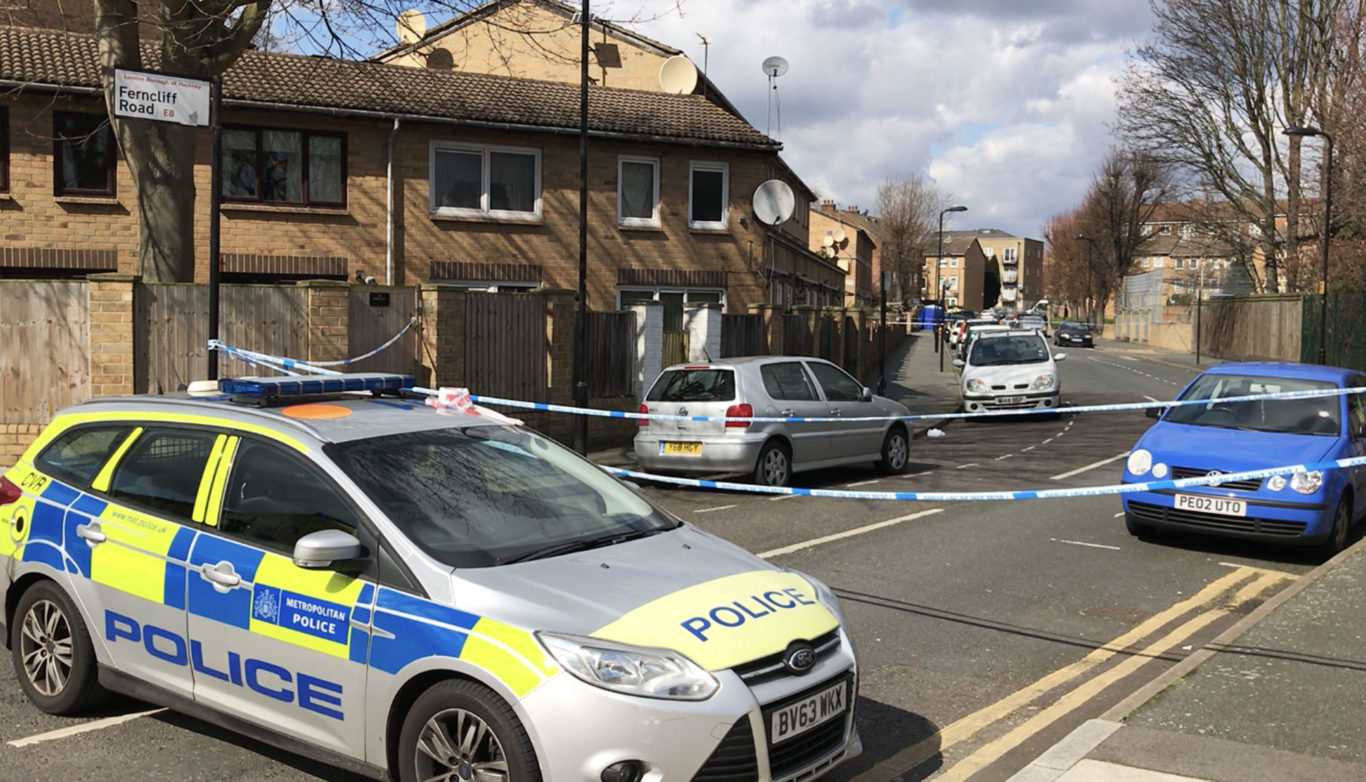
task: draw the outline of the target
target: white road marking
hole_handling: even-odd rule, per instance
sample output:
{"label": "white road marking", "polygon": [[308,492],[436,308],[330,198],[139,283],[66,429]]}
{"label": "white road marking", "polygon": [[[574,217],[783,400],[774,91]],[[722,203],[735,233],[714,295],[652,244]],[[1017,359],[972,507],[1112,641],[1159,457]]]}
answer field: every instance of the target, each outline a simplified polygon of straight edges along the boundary
{"label": "white road marking", "polygon": [[1030,451],[1037,447],[1038,446],[1029,446],[1022,449],[1021,448],[1021,453]]}
{"label": "white road marking", "polygon": [[718,511],[731,509],[738,506],[734,504],[694,510],[693,513],[697,514],[708,513]]}
{"label": "white road marking", "polygon": [[1111,517],[1114,518],[1119,518],[1125,515],[1123,511],[1120,512],[1116,513]]}
{"label": "white road marking", "polygon": [[1122,550],[1120,547],[1116,546],[1064,539],[1051,538],[1050,541],[1071,545],[1104,549],[1117,551]]}
{"label": "white road marking", "polygon": [[1143,398],[1151,402],[1156,403],[1163,401],[1151,396],[1143,395]]}
{"label": "white road marking", "polygon": [[994,458],[995,461],[998,461],[1010,458],[1015,454],[1005,454]]}
{"label": "white road marking", "polygon": [[138,712],[95,720],[77,725],[70,726],[8,742],[10,746],[21,747],[82,734],[122,724],[138,718],[156,714],[167,710],[159,708],[146,711]]}
{"label": "white road marking", "polygon": [[826,543],[867,533],[895,525],[907,521],[942,512],[943,508],[931,508],[869,525],[771,550],[758,554],[759,558],[767,559],[813,547]]}
{"label": "white road marking", "polygon": [[1128,453],[1127,451],[1116,456],[1087,465],[1077,469],[1050,477],[1050,480],[1060,480],[1068,478],[1090,470],[1099,467],[1103,466],[1127,457]]}
{"label": "white road marking", "polygon": [[873,479],[854,483],[846,484],[846,488],[853,488],[868,485],[879,483],[881,479]]}
{"label": "white road marking", "polygon": [[1055,438],[1049,438],[1044,440],[1041,444],[1045,445],[1052,441]]}
{"label": "white road marking", "polygon": [[963,469],[980,466],[976,463],[969,463],[957,466],[955,469]]}

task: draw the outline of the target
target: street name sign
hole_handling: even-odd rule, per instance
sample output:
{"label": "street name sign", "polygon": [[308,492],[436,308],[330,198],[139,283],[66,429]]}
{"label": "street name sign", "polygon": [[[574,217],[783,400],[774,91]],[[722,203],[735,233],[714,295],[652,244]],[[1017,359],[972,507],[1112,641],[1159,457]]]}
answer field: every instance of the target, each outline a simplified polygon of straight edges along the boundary
{"label": "street name sign", "polygon": [[211,81],[152,72],[121,69],[115,69],[113,115],[126,118],[146,119],[192,126],[206,127],[210,125],[210,103]]}

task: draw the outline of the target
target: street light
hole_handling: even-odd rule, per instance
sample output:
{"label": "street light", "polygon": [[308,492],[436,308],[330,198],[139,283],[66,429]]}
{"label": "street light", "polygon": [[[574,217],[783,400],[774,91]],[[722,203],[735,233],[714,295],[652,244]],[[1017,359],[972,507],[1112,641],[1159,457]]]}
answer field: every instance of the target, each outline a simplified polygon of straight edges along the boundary
{"label": "street light", "polygon": [[[1327,364],[1326,349],[1328,277],[1329,241],[1329,229],[1331,222],[1331,177],[1333,140],[1331,135],[1319,129],[1310,127],[1289,127],[1282,132],[1286,135],[1304,137],[1321,136],[1325,142],[1324,183],[1324,214],[1322,234],[1322,292],[1320,304],[1320,327],[1318,357],[1318,363]],[[1290,237],[1290,241],[1295,242],[1298,237]]]}
{"label": "street light", "polygon": [[1087,260],[1087,317],[1088,323],[1094,325],[1094,310],[1092,302],[1093,297],[1092,286],[1093,262],[1092,252],[1095,246],[1095,239],[1081,234],[1075,234],[1072,239],[1085,241],[1088,243]]}
{"label": "street light", "polygon": [[942,280],[943,256],[943,227],[944,215],[949,212],[962,212],[967,211],[968,207],[961,205],[956,205],[941,210],[938,219],[938,249],[936,259],[936,286],[940,293],[938,314],[937,318],[938,324],[934,334],[935,348],[940,357],[939,364],[939,371],[943,372],[943,352],[941,348],[943,323],[944,323],[944,308],[945,290]]}

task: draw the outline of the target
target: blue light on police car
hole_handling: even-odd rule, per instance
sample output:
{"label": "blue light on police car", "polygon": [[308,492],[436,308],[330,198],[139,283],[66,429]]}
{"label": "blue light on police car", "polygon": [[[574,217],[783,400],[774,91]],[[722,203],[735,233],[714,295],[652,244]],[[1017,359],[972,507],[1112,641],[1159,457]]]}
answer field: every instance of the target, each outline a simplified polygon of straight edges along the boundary
{"label": "blue light on police car", "polygon": [[389,391],[394,392],[417,385],[412,375],[386,373],[350,373],[324,376],[256,378],[225,378],[219,380],[219,389],[225,394],[266,399],[360,391],[377,392]]}

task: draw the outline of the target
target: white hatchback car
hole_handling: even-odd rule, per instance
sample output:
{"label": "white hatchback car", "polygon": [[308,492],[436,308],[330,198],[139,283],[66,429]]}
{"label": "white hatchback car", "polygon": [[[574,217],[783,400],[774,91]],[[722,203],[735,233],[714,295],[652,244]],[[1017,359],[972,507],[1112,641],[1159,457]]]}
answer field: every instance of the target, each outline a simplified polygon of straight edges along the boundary
{"label": "white hatchback car", "polygon": [[1033,328],[983,332],[971,342],[964,359],[955,359],[954,365],[961,369],[960,388],[965,412],[983,412],[1006,409],[1055,409],[1059,407],[1061,386],[1056,363],[1066,358],[1066,353],[1052,354],[1045,339]]}

